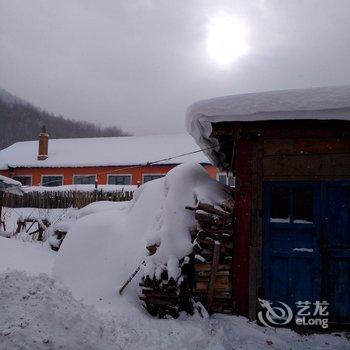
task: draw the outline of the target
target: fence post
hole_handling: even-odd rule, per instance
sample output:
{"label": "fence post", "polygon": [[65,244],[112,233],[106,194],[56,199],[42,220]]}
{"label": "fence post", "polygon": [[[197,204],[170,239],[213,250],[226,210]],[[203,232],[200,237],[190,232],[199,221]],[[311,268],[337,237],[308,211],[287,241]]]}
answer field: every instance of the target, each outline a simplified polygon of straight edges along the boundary
{"label": "fence post", "polygon": [[97,191],[98,185],[98,180],[96,176],[95,183],[94,196],[94,200],[96,203],[97,199],[97,193],[98,189]]}

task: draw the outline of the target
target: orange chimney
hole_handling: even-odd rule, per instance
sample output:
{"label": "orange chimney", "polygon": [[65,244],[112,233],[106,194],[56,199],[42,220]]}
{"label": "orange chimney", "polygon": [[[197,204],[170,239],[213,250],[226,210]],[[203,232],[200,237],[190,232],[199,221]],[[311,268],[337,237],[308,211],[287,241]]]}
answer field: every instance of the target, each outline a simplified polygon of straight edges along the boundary
{"label": "orange chimney", "polygon": [[49,136],[47,132],[46,134],[46,127],[44,126],[43,125],[40,133],[39,136],[39,146],[37,159],[40,160],[44,160],[48,158],[48,142]]}

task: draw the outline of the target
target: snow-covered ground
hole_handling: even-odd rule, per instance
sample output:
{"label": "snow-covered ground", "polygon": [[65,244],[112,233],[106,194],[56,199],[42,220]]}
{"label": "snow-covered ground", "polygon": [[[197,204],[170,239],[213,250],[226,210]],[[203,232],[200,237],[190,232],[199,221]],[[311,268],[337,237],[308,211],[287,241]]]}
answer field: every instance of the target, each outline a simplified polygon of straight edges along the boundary
{"label": "snow-covered ground", "polygon": [[275,330],[258,326],[241,317],[217,315],[204,319],[197,315],[174,320],[154,319],[140,311],[138,313],[120,314],[116,311],[112,312],[102,312],[73,298],[69,290],[45,274],[31,276],[23,272],[13,270],[0,274],[0,350],[25,349],[69,349],[73,350],[88,349],[209,349],[325,349],[349,349],[349,343],[344,337],[331,335],[319,335],[301,336],[287,329]]}
{"label": "snow-covered ground", "polygon": [[[271,329],[258,326],[242,317],[219,315],[203,318],[196,314],[191,317],[183,315],[177,320],[152,318],[143,309],[137,297],[139,280],[142,274],[137,275],[121,297],[117,292],[118,288],[145,258],[147,243],[157,243],[164,247],[147,260],[144,274],[151,274],[169,266],[176,272],[178,259],[188,252],[190,238],[184,233],[194,225],[190,211],[184,211],[184,204],[193,205],[198,199],[216,204],[226,196],[223,188],[207,176],[201,167],[187,165],[169,173],[166,177],[148,183],[137,190],[132,201],[125,203],[95,203],[75,213],[78,219],[72,226],[58,253],[53,252],[44,244],[0,237],[0,349],[180,349],[350,349],[350,343],[344,336],[326,335],[301,336],[288,329]],[[189,181],[179,181],[184,175]],[[56,218],[65,214],[56,212]]]}

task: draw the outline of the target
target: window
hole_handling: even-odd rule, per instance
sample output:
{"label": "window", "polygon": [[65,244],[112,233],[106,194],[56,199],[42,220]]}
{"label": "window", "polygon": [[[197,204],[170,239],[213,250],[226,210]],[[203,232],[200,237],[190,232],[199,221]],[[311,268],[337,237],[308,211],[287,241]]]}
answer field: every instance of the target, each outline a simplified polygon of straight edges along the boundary
{"label": "window", "polygon": [[289,223],[291,214],[290,211],[290,189],[283,187],[275,187],[271,189],[270,202],[270,214],[271,222],[284,222]]}
{"label": "window", "polygon": [[63,176],[61,175],[43,175],[42,178],[42,186],[46,186],[50,187],[59,186],[63,185]]}
{"label": "window", "polygon": [[131,185],[131,175],[108,175],[108,184],[113,185]]}
{"label": "window", "polygon": [[221,183],[227,185],[231,187],[235,187],[235,177],[232,175],[231,174],[227,175],[227,173],[219,173],[217,176],[217,180]]}
{"label": "window", "polygon": [[305,224],[313,222],[313,191],[309,188],[299,188],[277,187],[271,188],[270,201],[270,222],[281,223],[286,223]]}
{"label": "window", "polygon": [[14,176],[13,179],[17,181],[22,182],[20,183],[24,186],[31,186],[32,184],[32,176],[28,175],[24,175],[22,176]]}
{"label": "window", "polygon": [[146,182],[154,180],[165,176],[165,174],[144,174],[143,177],[143,183],[147,183]]}
{"label": "window", "polygon": [[309,223],[313,222],[313,191],[310,189],[301,188],[299,189],[293,189],[293,223]]}
{"label": "window", "polygon": [[73,179],[74,184],[95,184],[96,176],[97,175],[74,175],[74,179]]}

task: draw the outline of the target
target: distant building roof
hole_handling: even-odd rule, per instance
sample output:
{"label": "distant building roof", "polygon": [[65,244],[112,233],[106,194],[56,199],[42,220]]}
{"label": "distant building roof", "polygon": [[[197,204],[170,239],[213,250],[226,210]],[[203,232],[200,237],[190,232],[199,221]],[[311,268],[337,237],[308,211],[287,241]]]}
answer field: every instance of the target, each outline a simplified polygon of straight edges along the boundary
{"label": "distant building roof", "polygon": [[206,149],[205,153],[214,164],[219,165],[215,155],[219,148],[217,140],[210,137],[212,130],[212,123],[227,121],[243,121],[247,122],[252,121],[294,119],[325,119],[323,120],[335,119],[350,120],[350,86],[342,86],[338,87],[324,87],[304,89],[273,91],[227,96],[200,101],[193,104],[187,109],[186,124],[187,129],[201,148]]}
{"label": "distant building roof", "polygon": [[4,169],[22,167],[73,167],[108,166],[142,165],[151,162],[161,160],[158,164],[176,164],[193,161],[200,163],[209,163],[205,155],[201,152],[172,159],[166,159],[182,154],[200,150],[193,140],[188,134],[173,134],[169,135],[134,136],[122,137],[83,138],[67,139],[50,139],[48,149],[48,158],[45,160],[37,160],[38,146],[38,141],[32,141],[18,142],[0,151],[0,169]]}

